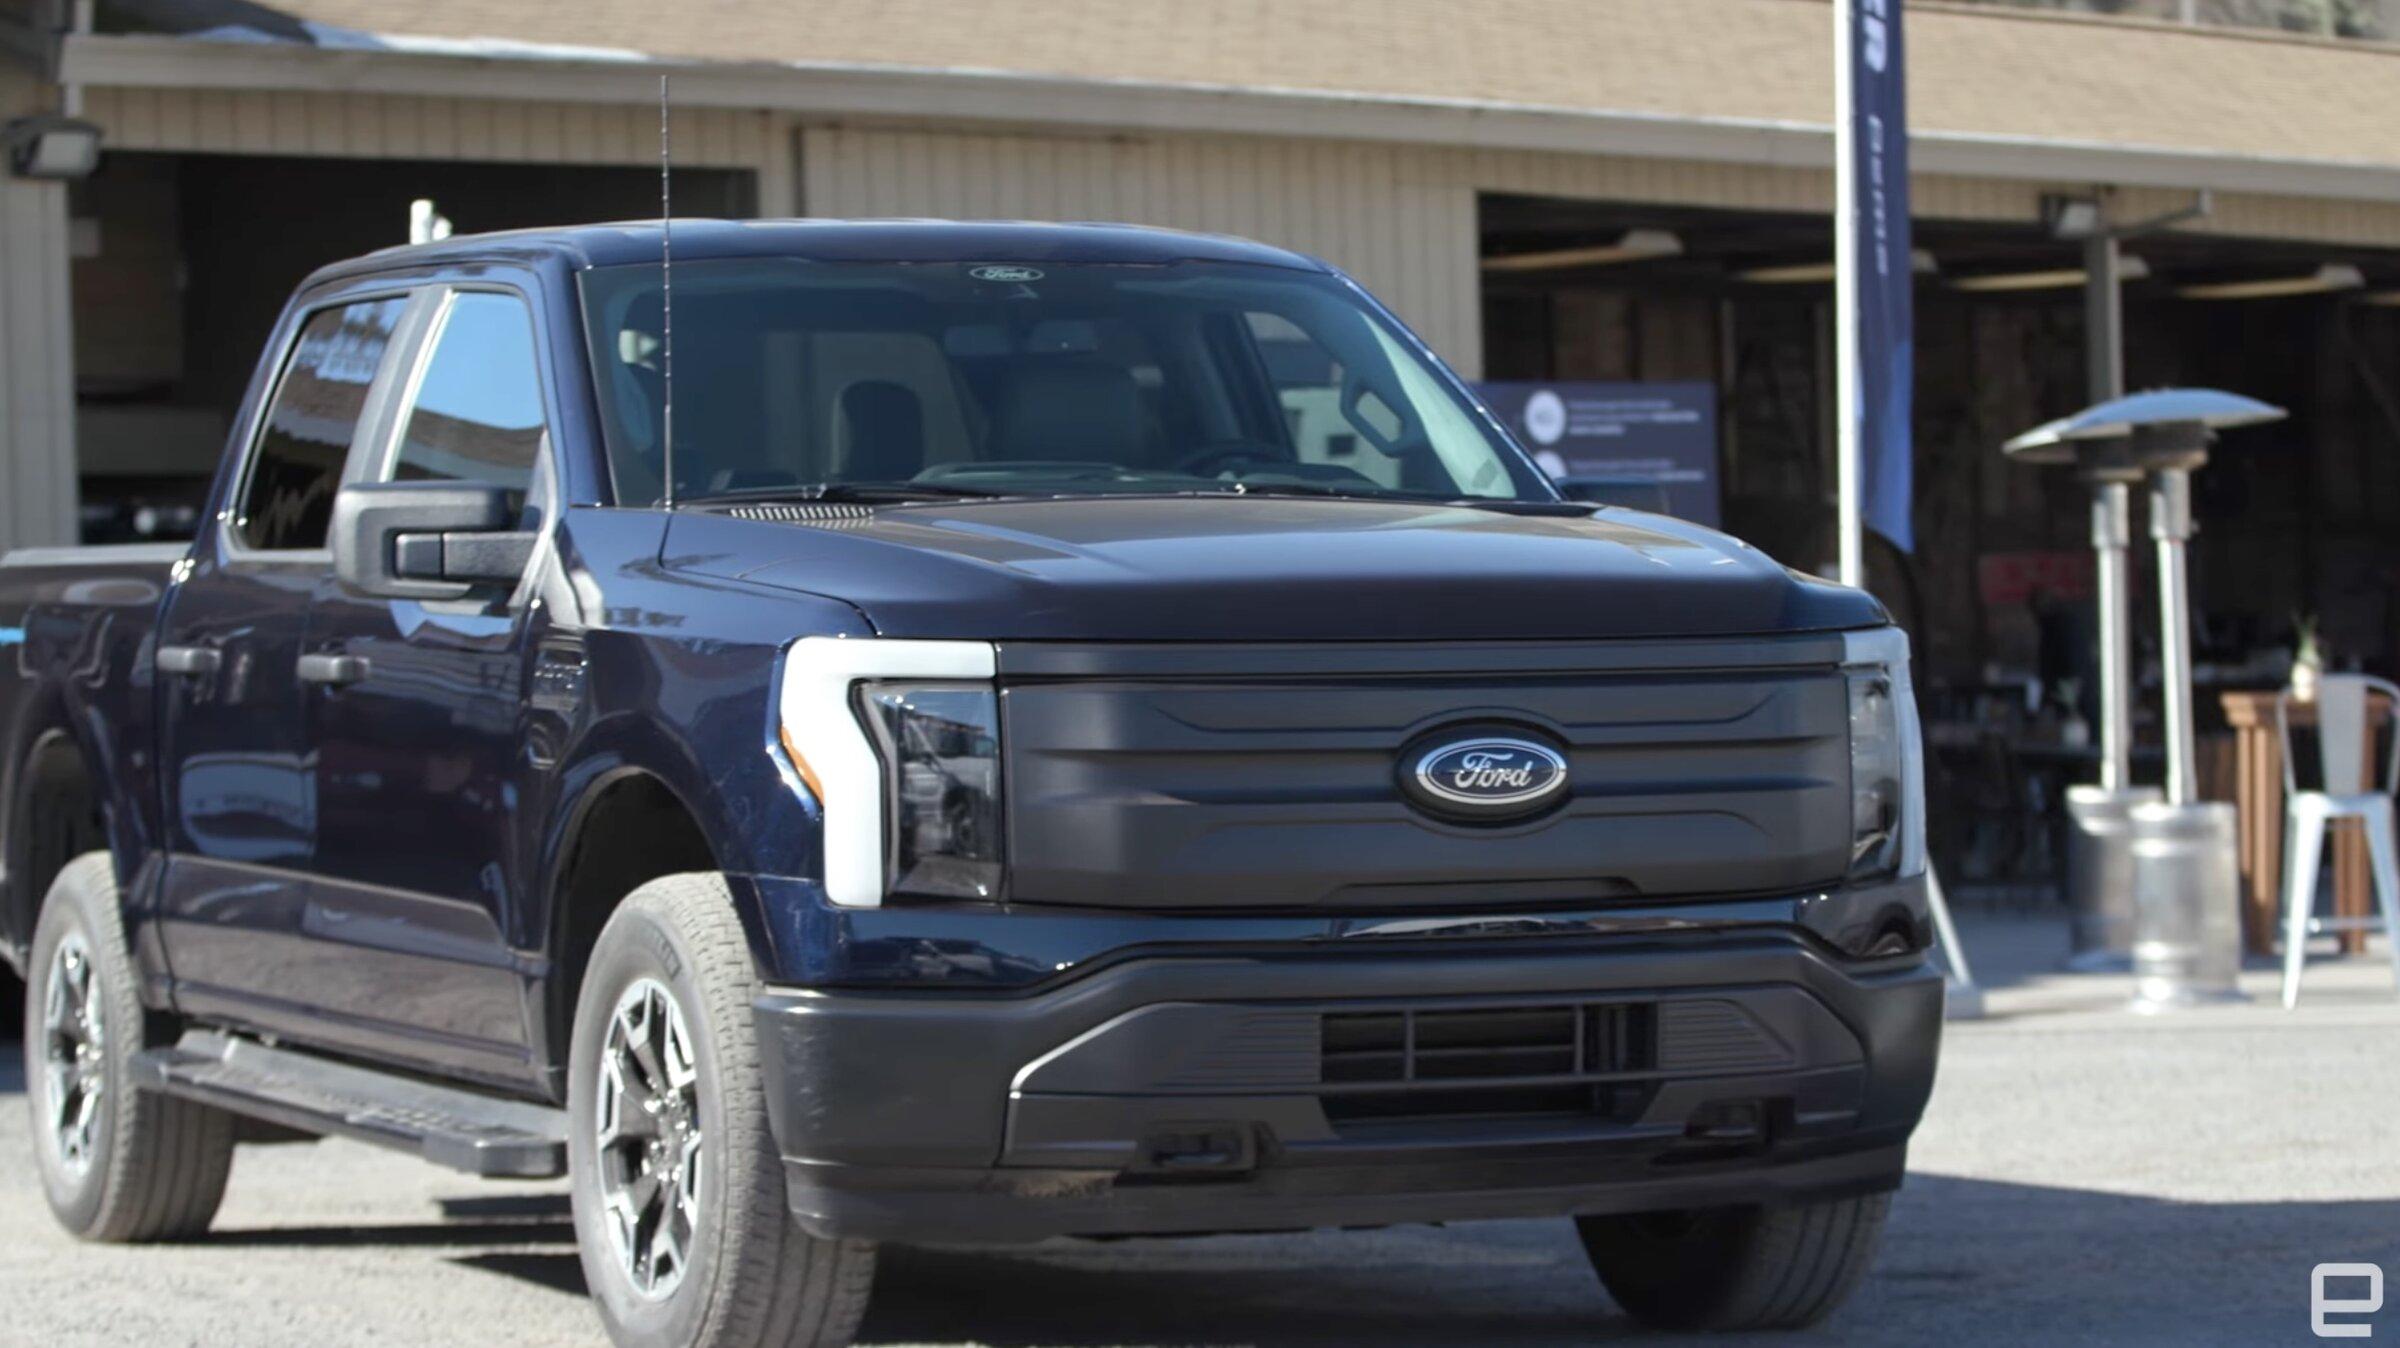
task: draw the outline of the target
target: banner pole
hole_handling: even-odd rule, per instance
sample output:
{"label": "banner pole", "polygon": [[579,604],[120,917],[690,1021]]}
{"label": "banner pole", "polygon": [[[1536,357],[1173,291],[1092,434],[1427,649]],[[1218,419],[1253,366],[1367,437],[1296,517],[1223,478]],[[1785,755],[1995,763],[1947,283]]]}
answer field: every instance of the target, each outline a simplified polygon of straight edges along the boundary
{"label": "banner pole", "polygon": [[1865,586],[1862,521],[1861,440],[1863,408],[1860,394],[1858,284],[1859,252],[1855,140],[1856,108],[1853,84],[1854,0],[1833,0],[1834,112],[1835,353],[1837,516],[1837,579],[1848,586]]}
{"label": "banner pole", "polygon": [[[1907,225],[1905,67],[1901,0],[1834,0],[1834,182],[1838,581],[1862,589],[1866,581],[1863,546],[1864,460],[1870,396],[1862,363],[1862,292],[1869,278],[1862,268],[1862,228],[1871,202],[1876,224],[1877,329],[1875,415],[1881,433],[1875,449],[1885,456],[1912,452],[1906,424],[1913,318],[1904,289],[1896,323],[1891,288],[1914,284]],[[1929,863],[1924,877],[1929,913],[1946,967],[1946,1016],[1969,1020],[1985,1013],[1982,1001],[1935,868]],[[1861,199],[1858,129],[1863,118],[1873,118],[1873,191]],[[1872,101],[1863,113],[1856,85],[1862,50],[1870,68]],[[1877,479],[1890,491],[1888,464]]]}

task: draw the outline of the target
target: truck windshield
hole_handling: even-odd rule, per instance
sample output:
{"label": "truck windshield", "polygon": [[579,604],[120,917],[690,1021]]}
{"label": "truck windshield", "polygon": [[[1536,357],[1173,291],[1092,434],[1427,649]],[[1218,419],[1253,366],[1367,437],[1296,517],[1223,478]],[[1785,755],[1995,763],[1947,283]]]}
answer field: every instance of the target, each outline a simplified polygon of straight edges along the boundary
{"label": "truck windshield", "polygon": [[[871,494],[977,495],[1222,492],[1554,500],[1537,469],[1472,407],[1449,378],[1347,284],[1330,275],[1248,264],[839,263],[759,257],[694,261],[673,267],[675,497]],[[582,297],[618,500],[631,504],[661,499],[666,396],[659,267],[627,264],[587,272]]]}

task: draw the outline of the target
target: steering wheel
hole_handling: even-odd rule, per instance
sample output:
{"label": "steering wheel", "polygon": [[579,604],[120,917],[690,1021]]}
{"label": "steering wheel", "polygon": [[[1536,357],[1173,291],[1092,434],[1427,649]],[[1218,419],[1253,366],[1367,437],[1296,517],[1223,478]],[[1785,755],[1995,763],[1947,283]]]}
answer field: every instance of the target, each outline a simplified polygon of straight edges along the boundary
{"label": "steering wheel", "polygon": [[1215,477],[1226,468],[1244,463],[1289,464],[1295,462],[1289,451],[1264,442],[1248,440],[1227,440],[1209,443],[1178,458],[1173,465],[1176,471],[1198,477]]}

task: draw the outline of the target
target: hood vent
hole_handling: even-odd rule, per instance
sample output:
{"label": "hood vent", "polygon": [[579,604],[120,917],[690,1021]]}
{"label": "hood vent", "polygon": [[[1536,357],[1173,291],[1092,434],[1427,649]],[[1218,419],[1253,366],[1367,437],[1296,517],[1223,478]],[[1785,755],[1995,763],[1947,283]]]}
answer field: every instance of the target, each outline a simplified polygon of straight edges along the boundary
{"label": "hood vent", "polygon": [[770,502],[725,507],[723,513],[743,519],[804,524],[829,527],[868,523],[874,519],[874,508],[864,504],[811,502]]}

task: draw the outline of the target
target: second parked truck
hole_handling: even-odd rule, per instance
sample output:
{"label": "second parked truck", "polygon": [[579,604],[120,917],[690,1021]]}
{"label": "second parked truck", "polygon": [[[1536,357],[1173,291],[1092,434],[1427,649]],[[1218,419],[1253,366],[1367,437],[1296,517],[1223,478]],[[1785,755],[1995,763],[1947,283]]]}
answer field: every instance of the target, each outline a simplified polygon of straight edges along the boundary
{"label": "second parked truck", "polygon": [[674,226],[671,302],[655,223],[456,238],[326,267],[291,298],[251,385],[195,543],[17,552],[0,566],[0,951],[27,979],[27,1089],[43,1185],[61,1223],[95,1241],[193,1237],[211,1221],[236,1144],[344,1134],[482,1175],[565,1177],[590,1294],[619,1344],[727,1347],[847,1344],[868,1301],[878,1242],[1220,1233],[1495,1218],[1573,1218],[1607,1292],[1638,1321],[1671,1328],[1795,1326],[1831,1311],[1866,1267],[1933,1076],[1943,989],[1927,958],[1921,768],[1905,644],[1875,603],[1689,523],[1563,500],[1466,388],[1357,286],[1316,260],[1231,239],[1104,226],[697,221]]}

